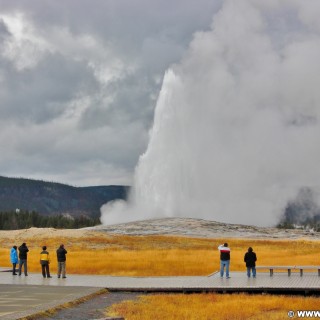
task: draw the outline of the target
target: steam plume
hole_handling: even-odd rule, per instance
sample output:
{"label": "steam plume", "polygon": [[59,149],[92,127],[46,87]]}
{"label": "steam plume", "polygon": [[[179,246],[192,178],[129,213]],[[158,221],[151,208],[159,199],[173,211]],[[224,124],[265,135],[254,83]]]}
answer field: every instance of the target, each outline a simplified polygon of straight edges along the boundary
{"label": "steam plume", "polygon": [[140,158],[136,169],[133,190],[128,205],[114,203],[103,207],[101,220],[104,224],[164,216],[196,217],[227,222],[261,225],[271,225],[276,223],[290,200],[295,198],[301,188],[317,188],[320,180],[319,115],[320,107],[320,63],[320,25],[318,17],[320,13],[320,3],[311,1],[242,1],[225,1],[222,8],[214,17],[210,31],[196,33],[185,58],[166,72],[154,114],[154,124],[150,134],[150,140],[146,151]]}

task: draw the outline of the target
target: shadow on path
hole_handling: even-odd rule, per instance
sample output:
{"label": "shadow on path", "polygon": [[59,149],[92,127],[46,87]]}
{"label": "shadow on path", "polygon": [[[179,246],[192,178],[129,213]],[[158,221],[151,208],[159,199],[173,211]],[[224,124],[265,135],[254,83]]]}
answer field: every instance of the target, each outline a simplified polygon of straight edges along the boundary
{"label": "shadow on path", "polygon": [[54,319],[58,320],[73,319],[82,320],[97,319],[101,318],[106,317],[105,313],[105,309],[110,306],[119,302],[129,300],[134,300],[143,294],[139,293],[103,293],[85,302],[79,304],[70,308],[63,309],[58,311],[51,316],[46,316],[38,317],[35,319],[44,320]]}

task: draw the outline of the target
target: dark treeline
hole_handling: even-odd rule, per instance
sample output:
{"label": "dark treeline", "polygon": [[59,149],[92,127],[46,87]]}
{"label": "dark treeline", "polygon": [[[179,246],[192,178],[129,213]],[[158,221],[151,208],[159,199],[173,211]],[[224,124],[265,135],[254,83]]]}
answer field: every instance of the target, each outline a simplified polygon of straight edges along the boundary
{"label": "dark treeline", "polygon": [[24,229],[32,227],[44,228],[48,227],[64,229],[64,228],[71,229],[93,226],[100,224],[99,218],[91,218],[84,216],[75,217],[71,217],[60,215],[53,215],[49,216],[41,215],[33,210],[32,212],[26,211],[17,212],[11,211],[13,212],[0,212],[0,230],[11,230]]}
{"label": "dark treeline", "polygon": [[11,178],[0,176],[0,212],[6,212],[14,210],[18,208],[25,211],[34,211],[44,215],[58,215],[68,213],[74,217],[84,215],[88,217],[96,218],[100,216],[100,210],[101,206],[110,201],[118,199],[126,199],[128,190],[127,186],[104,186],[76,187],[59,183],[20,178]]}

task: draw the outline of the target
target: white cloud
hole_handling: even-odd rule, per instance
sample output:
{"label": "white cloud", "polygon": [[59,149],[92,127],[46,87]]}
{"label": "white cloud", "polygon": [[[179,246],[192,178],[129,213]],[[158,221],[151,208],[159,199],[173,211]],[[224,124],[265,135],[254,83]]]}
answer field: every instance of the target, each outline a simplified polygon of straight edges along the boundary
{"label": "white cloud", "polygon": [[22,13],[17,13],[12,15],[0,15],[0,18],[6,26],[10,35],[5,42],[2,52],[3,57],[9,60],[14,64],[18,71],[20,71],[26,68],[31,68],[35,66],[46,51],[49,51],[51,46],[43,39],[37,37],[35,27],[27,21]]}
{"label": "white cloud", "polygon": [[29,3],[0,0],[1,11],[0,24],[0,149],[3,155],[0,160],[0,174],[8,176],[25,176],[31,178],[41,178],[81,185],[96,184],[131,184],[133,172],[139,156],[145,149],[154,109],[164,72],[170,64],[180,60],[194,32],[208,28],[212,14],[220,5],[220,1],[201,0],[195,4],[191,1],[187,4],[178,0],[170,3],[170,9],[161,1],[151,1],[139,0],[133,4],[129,1],[93,1],[45,2],[36,0]]}

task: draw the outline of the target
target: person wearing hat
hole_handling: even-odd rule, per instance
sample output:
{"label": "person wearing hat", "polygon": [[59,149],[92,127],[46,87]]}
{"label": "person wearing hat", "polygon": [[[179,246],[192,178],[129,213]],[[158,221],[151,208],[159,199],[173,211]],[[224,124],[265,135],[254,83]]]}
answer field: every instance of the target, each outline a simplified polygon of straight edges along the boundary
{"label": "person wearing hat", "polygon": [[57,250],[58,271],[58,278],[60,278],[62,273],[62,278],[66,278],[66,258],[67,250],[65,249],[63,244],[61,244],[59,248]]}
{"label": "person wearing hat", "polygon": [[51,278],[49,268],[50,259],[48,251],[46,246],[44,246],[42,247],[42,251],[40,254],[40,263],[42,268],[42,272],[43,278]]}
{"label": "person wearing hat", "polygon": [[12,269],[12,273],[13,275],[17,275],[16,270],[16,266],[18,262],[17,246],[14,245],[11,249],[10,252],[10,260],[12,264],[13,268]]}

